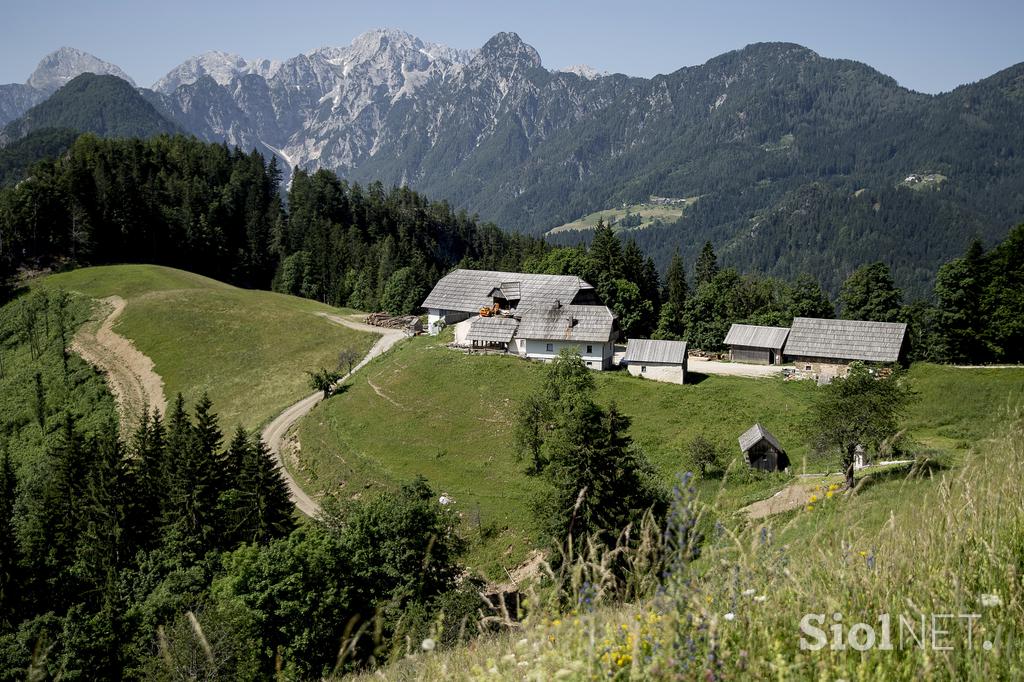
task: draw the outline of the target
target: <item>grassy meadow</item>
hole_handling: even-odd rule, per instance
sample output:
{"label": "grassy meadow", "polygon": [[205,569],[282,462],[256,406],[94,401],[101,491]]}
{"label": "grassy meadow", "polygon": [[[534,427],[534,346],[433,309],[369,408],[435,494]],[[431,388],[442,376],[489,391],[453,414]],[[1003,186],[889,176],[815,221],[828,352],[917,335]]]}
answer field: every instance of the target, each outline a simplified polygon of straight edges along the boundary
{"label": "grassy meadow", "polygon": [[674,222],[679,219],[687,206],[696,201],[697,197],[686,198],[686,205],[666,205],[647,203],[630,204],[624,207],[601,210],[586,215],[578,219],[553,228],[547,234],[554,234],[574,230],[590,230],[595,229],[599,220],[603,220],[605,224],[612,223],[619,220],[628,214],[639,214],[642,220],[638,226],[626,229],[643,229],[652,225],[656,221],[667,223]]}
{"label": "grassy meadow", "polygon": [[375,335],[349,330],[314,314],[318,312],[339,313],[338,309],[305,299],[263,291],[241,289],[194,274],[165,267],[142,265],[119,265],[81,269],[49,276],[36,282],[33,287],[54,291],[60,288],[94,299],[116,295],[126,299],[126,307],[114,330],[134,342],[135,346],[154,361],[155,371],[163,378],[169,403],[179,391],[191,405],[205,391],[209,393],[223,430],[229,433],[239,423],[250,429],[263,425],[284,408],[310,392],[305,371],[336,364],[339,351],[349,348],[363,355],[376,339]]}
{"label": "grassy meadow", "polygon": [[[807,524],[814,530],[796,541],[787,540],[774,524],[727,530],[704,544],[699,562],[687,563],[683,552],[665,545],[672,568],[645,597],[625,604],[593,598],[566,610],[546,601],[541,591],[529,590],[527,614],[522,627],[447,650],[425,652],[410,645],[407,656],[374,676],[392,680],[590,679],[957,680],[1020,679],[1024,671],[1024,586],[1020,573],[1024,549],[1024,449],[1024,421],[1003,412],[1002,437],[984,439],[971,448],[961,468],[929,475],[930,485],[913,489],[889,488],[885,500],[887,523],[865,530],[856,521],[880,505],[872,494],[836,495],[825,503],[790,514],[782,525]],[[553,575],[566,590],[590,595],[603,572],[597,560],[581,560],[568,572]],[[799,624],[810,613],[820,627],[824,641]],[[889,618],[889,649],[883,648],[884,618]],[[678,507],[699,515],[705,512],[700,503]],[[821,523],[821,515],[832,515],[844,524]],[[840,640],[833,639],[839,613]],[[686,518],[685,510],[666,530]]]}
{"label": "grassy meadow", "polygon": [[[543,482],[527,475],[513,453],[511,419],[518,401],[541,383],[544,365],[506,356],[467,355],[444,347],[445,338],[417,337],[371,363],[343,391],[320,405],[298,425],[303,467],[295,472],[307,488],[355,498],[424,475],[435,489],[456,498],[474,546],[468,563],[495,578],[522,560],[534,546],[535,534],[530,513],[532,497],[543,490]],[[817,388],[810,382],[693,375],[694,383],[681,386],[657,383],[620,372],[595,373],[600,403],[614,401],[632,420],[631,434],[660,472],[667,486],[684,470],[686,444],[699,434],[715,442],[727,458],[739,457],[737,437],[756,420],[766,425],[789,450],[795,473],[826,473],[838,470],[838,459],[811,456],[801,434],[801,423]],[[993,429],[1010,402],[1024,400],[1024,370],[972,370],[918,364],[909,375],[919,395],[905,420],[911,450],[926,453],[946,467],[962,460],[971,445]],[[724,516],[781,489],[790,480],[783,476],[751,476],[734,464],[731,474],[695,483],[701,493]],[[866,485],[863,494],[882,501],[862,522],[875,528],[889,516],[885,501],[900,491],[903,474],[887,474]],[[814,530],[798,523],[798,536]]]}

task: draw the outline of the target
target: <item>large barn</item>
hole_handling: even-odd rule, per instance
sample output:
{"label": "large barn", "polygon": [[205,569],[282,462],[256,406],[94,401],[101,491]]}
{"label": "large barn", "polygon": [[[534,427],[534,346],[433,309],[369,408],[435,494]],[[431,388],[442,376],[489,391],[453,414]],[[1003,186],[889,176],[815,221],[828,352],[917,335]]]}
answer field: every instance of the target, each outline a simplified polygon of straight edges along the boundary
{"label": "large barn", "polygon": [[[437,335],[445,325],[456,324],[456,339],[463,338],[468,346],[509,352],[532,359],[552,360],[565,348],[575,348],[589,367],[599,370],[610,367],[618,334],[613,313],[598,301],[593,287],[579,277],[458,269],[441,279],[421,305],[428,310],[428,329],[431,334]],[[458,332],[466,326],[464,336]]]}
{"label": "large barn", "polygon": [[904,361],[906,353],[906,324],[868,321],[819,319],[797,317],[793,321],[784,350],[785,359],[799,363],[814,363],[847,364],[853,361],[876,363],[895,363]]}
{"label": "large barn", "polygon": [[629,373],[633,375],[665,382],[681,384],[685,383],[687,364],[687,343],[679,341],[643,339],[630,339],[623,361]]}
{"label": "large barn", "polygon": [[729,346],[730,352],[729,356],[731,361],[766,365],[783,364],[783,349],[790,331],[789,328],[751,325],[743,324],[732,324],[725,339],[725,345]]}
{"label": "large barn", "polygon": [[599,304],[593,286],[578,277],[493,271],[457,269],[440,279],[422,304],[428,314],[428,332],[434,336],[446,325],[454,324],[479,314],[483,308],[493,308],[514,313],[533,308],[548,308],[557,303],[565,306],[574,304],[589,305]]}

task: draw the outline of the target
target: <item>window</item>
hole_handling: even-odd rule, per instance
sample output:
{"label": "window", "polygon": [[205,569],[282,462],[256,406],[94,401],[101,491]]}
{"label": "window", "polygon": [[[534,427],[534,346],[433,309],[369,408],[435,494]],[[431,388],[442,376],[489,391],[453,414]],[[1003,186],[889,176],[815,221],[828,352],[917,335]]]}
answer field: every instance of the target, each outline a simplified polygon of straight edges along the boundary
{"label": "window", "polygon": [[587,361],[586,364],[588,367],[592,367],[593,366],[593,362],[589,361]]}
{"label": "window", "polygon": [[553,343],[547,343],[546,346],[546,352],[553,352]]}
{"label": "window", "polygon": [[647,370],[647,366],[643,365],[642,367],[641,365],[641,371],[642,373],[646,373]]}
{"label": "window", "polygon": [[593,346],[591,345],[587,345],[586,348],[586,353],[588,354],[592,354],[593,352]]}

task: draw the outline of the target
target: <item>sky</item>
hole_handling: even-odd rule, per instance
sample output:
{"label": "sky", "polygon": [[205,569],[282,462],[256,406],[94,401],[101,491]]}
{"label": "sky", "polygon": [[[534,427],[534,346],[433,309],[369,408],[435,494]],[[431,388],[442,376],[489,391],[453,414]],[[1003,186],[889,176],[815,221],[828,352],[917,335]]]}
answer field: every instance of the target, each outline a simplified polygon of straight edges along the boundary
{"label": "sky", "polygon": [[462,48],[477,48],[499,31],[514,31],[538,50],[546,67],[556,68],[583,63],[604,71],[647,77],[702,63],[719,54],[759,41],[794,41],[825,56],[863,61],[912,89],[935,94],[985,77],[1024,60],[1024,0],[861,0],[857,2],[786,0],[655,0],[568,2],[523,0],[433,2],[426,0],[329,1],[194,0],[51,0],[47,2],[1,1],[0,83],[24,82],[44,55],[60,46],[75,46],[123,68],[139,85],[148,86],[190,56],[215,48],[250,58],[285,59],[324,45],[342,46],[367,29],[402,28],[424,40]]}

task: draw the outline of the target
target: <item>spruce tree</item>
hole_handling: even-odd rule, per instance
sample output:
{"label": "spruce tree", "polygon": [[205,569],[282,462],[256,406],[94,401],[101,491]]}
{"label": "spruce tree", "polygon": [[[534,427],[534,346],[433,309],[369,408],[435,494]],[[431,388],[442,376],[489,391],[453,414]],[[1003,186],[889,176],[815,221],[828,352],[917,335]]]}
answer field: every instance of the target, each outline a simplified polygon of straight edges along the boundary
{"label": "spruce tree", "polygon": [[665,286],[662,294],[663,300],[656,334],[657,338],[672,339],[683,339],[685,332],[684,316],[689,291],[683,262],[677,249],[673,255],[667,272]]}
{"label": "spruce tree", "polygon": [[274,457],[262,439],[257,437],[251,440],[245,452],[238,478],[237,490],[238,494],[235,510],[236,525],[241,540],[245,542],[266,543],[273,539],[287,535],[293,529],[293,507],[288,488]]}
{"label": "spruce tree", "polygon": [[714,280],[719,271],[719,267],[716,254],[710,241],[706,241],[698,257],[695,267],[695,286],[698,288]]}

